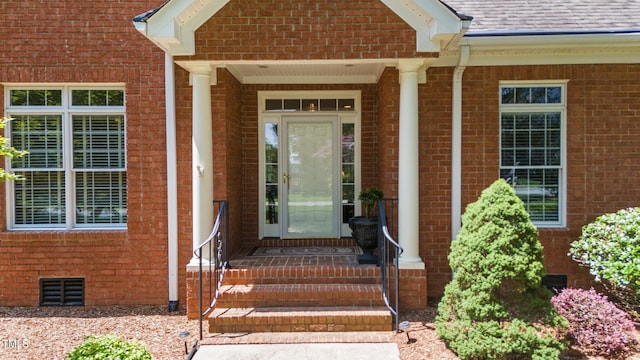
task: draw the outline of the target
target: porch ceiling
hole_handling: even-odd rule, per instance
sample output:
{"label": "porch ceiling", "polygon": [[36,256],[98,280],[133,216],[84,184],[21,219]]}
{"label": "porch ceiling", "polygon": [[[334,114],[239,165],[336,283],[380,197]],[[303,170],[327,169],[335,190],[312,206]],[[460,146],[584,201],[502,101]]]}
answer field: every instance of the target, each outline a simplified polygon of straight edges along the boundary
{"label": "porch ceiling", "polygon": [[396,67],[400,59],[370,59],[368,60],[321,60],[315,61],[311,60],[299,61],[242,61],[234,62],[198,61],[175,61],[178,65],[190,71],[196,68],[207,67],[211,69],[218,68],[226,68],[239,81],[244,84],[349,84],[376,83],[387,66]]}
{"label": "porch ceiling", "polygon": [[310,83],[319,84],[328,83],[332,84],[341,83],[376,83],[378,79],[385,67],[385,63],[331,63],[327,64],[313,63],[258,63],[254,64],[230,64],[225,67],[242,83],[247,84],[258,84],[281,83],[297,84]]}

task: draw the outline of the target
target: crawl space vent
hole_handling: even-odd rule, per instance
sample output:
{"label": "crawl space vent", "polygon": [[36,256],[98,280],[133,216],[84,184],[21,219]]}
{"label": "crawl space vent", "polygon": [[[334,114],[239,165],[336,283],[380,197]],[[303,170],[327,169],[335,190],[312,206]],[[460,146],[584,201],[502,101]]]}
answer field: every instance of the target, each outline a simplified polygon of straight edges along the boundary
{"label": "crawl space vent", "polygon": [[85,289],[84,278],[49,278],[45,279],[40,279],[40,306],[80,306],[84,305],[84,297]]}

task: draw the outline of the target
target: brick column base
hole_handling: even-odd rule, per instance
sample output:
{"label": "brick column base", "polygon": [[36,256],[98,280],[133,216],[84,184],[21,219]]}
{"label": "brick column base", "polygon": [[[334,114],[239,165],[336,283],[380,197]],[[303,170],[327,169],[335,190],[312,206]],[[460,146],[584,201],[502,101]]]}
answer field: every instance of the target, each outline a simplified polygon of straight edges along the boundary
{"label": "brick column base", "polygon": [[400,291],[399,298],[399,302],[400,310],[414,310],[427,308],[428,304],[427,279],[427,273],[426,269],[416,270],[418,269],[400,269],[400,276],[399,287]]}
{"label": "brick column base", "polygon": [[[186,302],[187,318],[192,320],[199,318],[198,304],[199,290],[199,271],[187,269],[186,276]],[[207,271],[203,271],[203,306],[202,311],[208,307],[209,295],[211,272]]]}

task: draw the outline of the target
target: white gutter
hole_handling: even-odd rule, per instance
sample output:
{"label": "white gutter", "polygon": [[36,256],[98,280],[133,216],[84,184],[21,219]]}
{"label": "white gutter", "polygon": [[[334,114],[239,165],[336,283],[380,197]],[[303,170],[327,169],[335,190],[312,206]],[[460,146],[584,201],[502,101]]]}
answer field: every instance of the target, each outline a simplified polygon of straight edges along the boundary
{"label": "white gutter", "polygon": [[451,231],[452,240],[456,238],[461,226],[461,218],[462,212],[461,199],[462,185],[461,185],[462,171],[462,78],[469,59],[470,50],[468,45],[464,45],[460,47],[460,54],[458,62],[453,74],[452,109],[452,168],[451,173],[452,177],[451,202],[451,214],[452,218]]}
{"label": "white gutter", "polygon": [[177,310],[178,302],[178,233],[177,225],[178,223],[177,202],[177,153],[176,130],[175,101],[175,76],[173,58],[169,53],[165,53],[165,86],[166,108],[166,134],[167,180],[167,211],[168,227],[167,231],[168,239],[168,274],[169,296],[169,311]]}

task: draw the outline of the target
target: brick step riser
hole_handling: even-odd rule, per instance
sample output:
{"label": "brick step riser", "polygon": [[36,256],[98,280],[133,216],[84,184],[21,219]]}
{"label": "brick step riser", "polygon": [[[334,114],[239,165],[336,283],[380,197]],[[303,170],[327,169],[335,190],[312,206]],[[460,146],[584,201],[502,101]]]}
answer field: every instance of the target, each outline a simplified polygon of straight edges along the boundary
{"label": "brick step riser", "polygon": [[327,271],[314,271],[314,269],[288,268],[278,269],[268,268],[266,269],[230,269],[225,272],[224,283],[229,285],[250,284],[307,284],[311,283],[318,284],[376,284],[380,283],[380,276],[378,270],[367,270],[361,271],[334,269]]}
{"label": "brick step riser", "polygon": [[339,239],[331,238],[326,238],[324,239],[320,238],[318,239],[264,239],[259,241],[258,246],[263,247],[286,247],[325,246],[358,246],[356,241],[352,238],[343,238]]}
{"label": "brick step riser", "polygon": [[294,285],[224,286],[217,306],[224,308],[272,307],[321,306],[384,306],[381,289],[376,285],[343,285],[299,284]]}
{"label": "brick step riser", "polygon": [[383,306],[384,302],[381,298],[375,300],[367,299],[333,299],[329,298],[321,299],[236,299],[232,300],[221,298],[217,301],[217,306],[229,308],[243,308],[264,306],[273,307],[313,307],[336,306]]}
{"label": "brick step riser", "polygon": [[209,333],[238,333],[269,332],[335,332],[358,331],[392,331],[392,320],[391,316],[368,317],[366,318],[354,316],[349,317],[334,317],[329,322],[318,323],[311,317],[275,318],[251,319],[255,321],[242,322],[247,319],[231,318],[227,318],[223,320],[209,322]]}
{"label": "brick step riser", "polygon": [[306,284],[310,283],[315,284],[367,284],[371,285],[378,284],[381,282],[379,278],[353,278],[347,277],[325,278],[248,278],[228,277],[225,274],[224,284],[231,285],[249,285],[253,284],[258,285],[276,285],[299,284]]}

